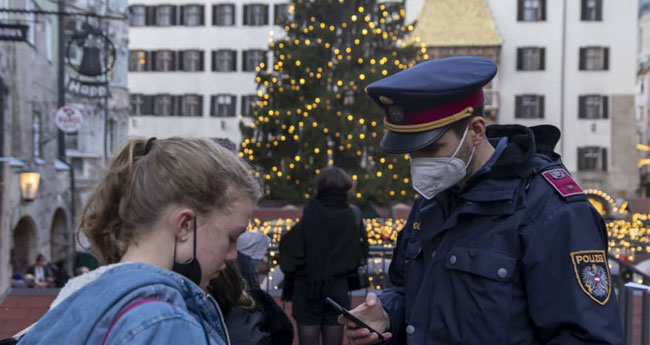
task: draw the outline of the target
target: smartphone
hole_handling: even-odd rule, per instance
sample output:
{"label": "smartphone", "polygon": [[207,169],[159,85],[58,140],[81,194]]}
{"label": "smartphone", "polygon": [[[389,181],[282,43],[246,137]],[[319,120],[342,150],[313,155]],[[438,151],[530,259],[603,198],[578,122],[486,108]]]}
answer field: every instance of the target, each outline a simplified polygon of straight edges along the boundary
{"label": "smartphone", "polygon": [[360,327],[365,328],[369,330],[373,333],[375,333],[379,336],[379,340],[383,341],[384,339],[383,334],[375,330],[359,319],[353,315],[347,310],[330,298],[326,296],[326,302],[330,305],[336,309],[347,318],[352,321]]}

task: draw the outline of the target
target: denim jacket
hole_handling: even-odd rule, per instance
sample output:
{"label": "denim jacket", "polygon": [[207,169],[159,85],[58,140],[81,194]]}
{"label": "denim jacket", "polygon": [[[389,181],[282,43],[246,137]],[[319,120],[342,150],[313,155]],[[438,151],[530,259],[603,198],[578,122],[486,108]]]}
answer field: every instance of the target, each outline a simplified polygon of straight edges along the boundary
{"label": "denim jacket", "polygon": [[115,324],[108,335],[105,344],[110,345],[132,344],[184,344],[229,345],[228,337],[221,313],[215,301],[204,293],[197,285],[185,278],[171,271],[141,263],[127,263],[110,268],[88,283],[80,283],[78,278],[72,281],[62,290],[61,294],[68,293],[68,297],[57,299],[50,310],[35,324],[18,343],[22,345],[33,344],[56,344],[77,345],[85,344],[100,345],[107,334],[109,328],[119,313],[133,303],[146,299],[159,300],[139,305],[123,314]]}

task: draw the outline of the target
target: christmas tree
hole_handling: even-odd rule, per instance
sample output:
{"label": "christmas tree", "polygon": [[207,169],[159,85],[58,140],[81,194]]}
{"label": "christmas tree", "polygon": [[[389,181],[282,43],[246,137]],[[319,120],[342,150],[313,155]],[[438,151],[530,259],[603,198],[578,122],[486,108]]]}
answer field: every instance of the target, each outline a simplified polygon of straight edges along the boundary
{"label": "christmas tree", "polygon": [[405,24],[404,2],[380,2],[373,0],[294,0],[290,8],[290,15],[284,27],[286,34],[284,38],[270,41],[269,48],[272,55],[272,66],[259,65],[256,78],[259,88],[253,123],[240,126],[244,137],[239,154],[259,169],[258,174],[264,179],[267,199],[281,200],[291,203],[303,203],[314,194],[314,179],[323,167],[334,164],[347,171],[356,182],[355,197],[357,203],[372,202],[387,205],[400,201],[413,200],[414,194],[410,185],[408,156],[385,155],[378,147],[382,136],[383,111],[365,94],[364,87],[373,81],[407,68],[427,58],[425,47],[417,44],[411,33],[414,26]]}

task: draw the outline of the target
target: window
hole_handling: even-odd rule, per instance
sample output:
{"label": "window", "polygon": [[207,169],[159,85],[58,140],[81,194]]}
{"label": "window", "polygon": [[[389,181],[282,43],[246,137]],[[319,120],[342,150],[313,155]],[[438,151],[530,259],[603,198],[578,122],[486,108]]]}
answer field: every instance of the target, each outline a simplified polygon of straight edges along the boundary
{"label": "window", "polygon": [[278,4],[274,5],[274,24],[277,25],[284,25],[285,23],[289,18],[289,11],[290,5],[288,4]]}
{"label": "window", "polygon": [[608,119],[608,97],[599,95],[586,95],[584,96],[579,96],[579,118],[584,119]]}
{"label": "window", "polygon": [[252,4],[250,5],[244,5],[244,25],[259,26],[268,25],[268,5],[256,4]]}
{"label": "window", "polygon": [[217,71],[221,72],[226,71],[237,71],[237,52],[233,50],[218,50],[212,52],[212,71]]}
{"label": "window", "polygon": [[533,47],[526,47],[522,48],[517,48],[517,70],[529,71],[544,70],[545,68],[545,48]]}
{"label": "window", "polygon": [[254,107],[258,100],[258,96],[256,95],[246,95],[241,97],[241,114],[244,116],[253,116],[254,114]]}
{"label": "window", "polygon": [[609,70],[609,48],[603,47],[584,47],[580,48],[579,65],[579,69],[582,70],[598,71],[605,70]]}
{"label": "window", "polygon": [[265,51],[261,50],[249,50],[243,52],[243,71],[255,71],[256,67],[266,60]]}
{"label": "window", "polygon": [[213,5],[213,14],[212,19],[213,25],[218,26],[231,26],[235,25],[235,6],[232,4],[222,4],[218,5]]}
{"label": "window", "polygon": [[[0,0],[0,8],[9,8],[9,0]],[[8,20],[9,18],[9,14],[5,12],[1,12],[0,15],[0,20]]]}
{"label": "window", "polygon": [[146,20],[146,7],[144,6],[130,6],[129,9],[129,25],[132,27],[138,27],[147,25]]}
{"label": "window", "polygon": [[153,100],[154,102],[153,96],[144,95],[140,94],[131,94],[130,97],[131,111],[131,115],[153,115],[154,111]]}
{"label": "window", "polygon": [[544,118],[544,96],[538,95],[520,95],[516,97],[515,118],[528,119],[540,119]]}
{"label": "window", "polygon": [[199,50],[188,50],[179,52],[179,69],[183,71],[189,72],[204,71],[204,52]]}
{"label": "window", "polygon": [[175,61],[175,53],[172,51],[155,51],[151,53],[151,59],[153,62],[152,71],[172,71],[176,70]]}
{"label": "window", "polygon": [[34,113],[33,120],[33,148],[34,158],[41,157],[41,148],[42,144],[41,140],[42,130],[42,123],[41,114],[37,112],[38,113]]}
{"label": "window", "polygon": [[82,158],[71,158],[70,162],[71,162],[75,176],[76,177],[78,177],[85,176],[84,171],[84,162]]}
{"label": "window", "polygon": [[220,94],[221,95],[212,96],[211,101],[211,116],[216,117],[235,117],[236,96],[232,95]]}
{"label": "window", "polygon": [[200,5],[186,5],[181,7],[181,15],[180,19],[181,21],[180,25],[191,26],[204,26],[204,6]]}
{"label": "window", "polygon": [[203,116],[203,97],[198,95],[185,95],[182,99],[182,112],[183,116]]}
{"label": "window", "polygon": [[147,71],[149,66],[148,61],[147,51],[134,50],[130,52],[129,67],[129,71],[141,72],[142,71]]}
{"label": "window", "polygon": [[169,5],[163,5],[161,6],[157,6],[155,10],[155,26],[169,26],[176,25],[176,7]]}
{"label": "window", "polygon": [[170,116],[174,113],[172,111],[173,107],[172,100],[172,96],[168,95],[156,95],[154,105],[154,114],[157,116]]}
{"label": "window", "polygon": [[53,58],[53,48],[52,44],[54,39],[51,20],[47,19],[45,22],[45,34],[46,52],[46,56],[49,62],[52,62]]}
{"label": "window", "polygon": [[34,46],[35,42],[36,17],[34,13],[28,13],[35,10],[33,0],[25,0],[25,10],[29,12],[25,13],[24,19],[28,26],[27,33],[27,42]]}
{"label": "window", "polygon": [[602,21],[602,0],[582,0],[581,9],[581,20],[586,21]]}
{"label": "window", "polygon": [[546,20],[546,0],[518,0],[518,21],[534,22],[535,21],[542,21]]}
{"label": "window", "polygon": [[578,171],[608,171],[607,158],[607,148],[599,147],[578,147]]}
{"label": "window", "polygon": [[77,131],[78,132],[66,133],[65,134],[65,146],[66,150],[70,150],[77,151],[79,150],[79,132]]}

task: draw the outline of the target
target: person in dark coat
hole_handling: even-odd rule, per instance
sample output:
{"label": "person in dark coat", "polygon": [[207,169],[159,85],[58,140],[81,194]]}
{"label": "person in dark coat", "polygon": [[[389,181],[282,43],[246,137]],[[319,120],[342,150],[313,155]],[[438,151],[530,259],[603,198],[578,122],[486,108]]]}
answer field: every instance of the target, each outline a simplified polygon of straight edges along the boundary
{"label": "person in dark coat", "polygon": [[208,287],[208,293],[214,297],[223,312],[231,343],[239,345],[292,345],[294,334],[293,326],[289,318],[270,295],[260,289],[257,280],[255,267],[252,258],[239,252],[236,261],[226,262],[226,268],[220,272],[219,276],[211,281]]}
{"label": "person in dark coat", "polygon": [[[389,344],[427,345],[448,344],[622,344],[621,323],[607,260],[607,235],[605,223],[554,151],[561,132],[553,126],[487,125],[483,115],[483,87],[495,76],[498,67],[491,60],[477,57],[456,57],[425,62],[369,85],[367,89],[370,96],[385,108],[385,133],[380,146],[384,152],[410,155],[413,188],[420,194],[398,239],[389,273],[394,289],[387,291],[379,298],[372,293],[352,313],[389,338]],[[348,327],[347,334],[358,344],[378,343],[378,336],[342,317],[340,321]]]}
{"label": "person in dark coat", "polygon": [[354,184],[348,173],[337,167],[331,166],[322,170],[317,179],[316,197],[311,199],[305,207],[302,219],[282,239],[280,246],[280,266],[286,277],[284,282],[293,286],[291,295],[293,315],[298,325],[298,334],[300,345],[318,344],[322,338],[322,345],[341,345],[343,337],[343,327],[337,324],[337,311],[324,302],[327,296],[346,308],[350,307],[347,277],[354,273],[362,260],[367,257],[368,247],[365,229],[359,211],[348,203],[348,194]]}

